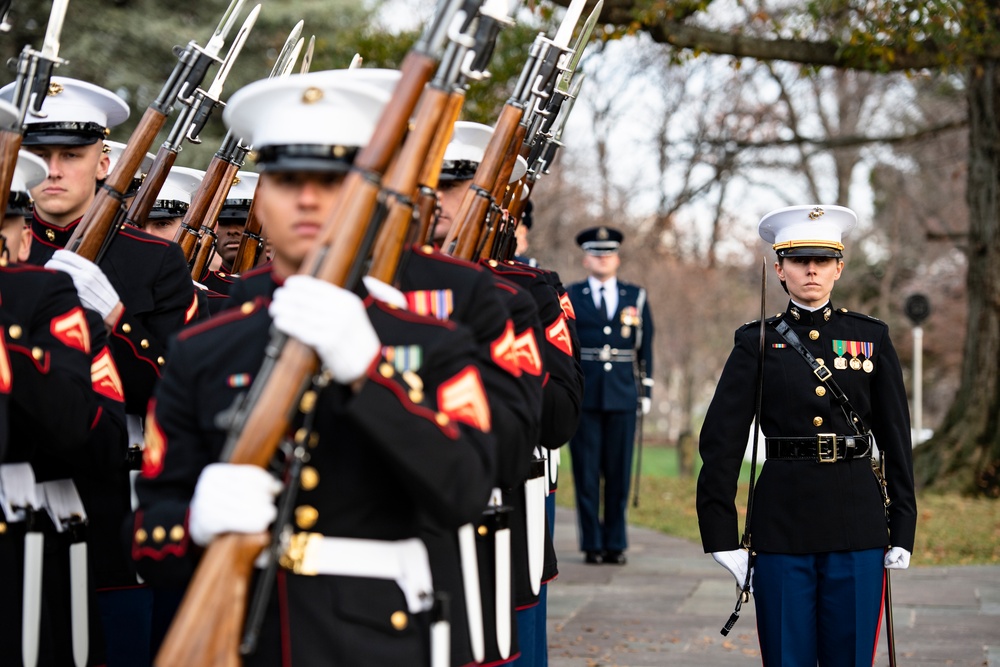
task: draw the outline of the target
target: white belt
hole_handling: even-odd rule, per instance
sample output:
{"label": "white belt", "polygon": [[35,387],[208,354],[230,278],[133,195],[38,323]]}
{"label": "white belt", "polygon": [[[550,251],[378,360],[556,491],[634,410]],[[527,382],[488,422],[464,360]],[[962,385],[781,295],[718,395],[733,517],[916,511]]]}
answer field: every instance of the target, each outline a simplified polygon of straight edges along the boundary
{"label": "white belt", "polygon": [[433,589],[431,572],[426,548],[423,542],[417,538],[394,541],[389,541],[334,537],[326,537],[317,533],[297,533],[291,536],[289,546],[279,561],[283,567],[299,575],[334,575],[394,580],[406,597],[408,608],[411,613],[428,612],[433,605]]}

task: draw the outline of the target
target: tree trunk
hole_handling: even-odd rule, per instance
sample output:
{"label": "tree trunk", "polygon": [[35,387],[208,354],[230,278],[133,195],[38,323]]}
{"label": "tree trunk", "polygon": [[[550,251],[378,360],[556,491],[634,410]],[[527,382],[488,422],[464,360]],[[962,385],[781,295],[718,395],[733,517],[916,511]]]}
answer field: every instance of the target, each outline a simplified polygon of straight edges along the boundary
{"label": "tree trunk", "polygon": [[933,439],[918,448],[914,454],[915,471],[918,484],[944,489],[976,490],[994,497],[1000,496],[996,470],[1000,455],[1000,319],[1000,60],[987,60],[974,66],[968,76],[969,138],[970,154],[966,197],[969,206],[968,291],[968,316],[961,385],[947,416]]}

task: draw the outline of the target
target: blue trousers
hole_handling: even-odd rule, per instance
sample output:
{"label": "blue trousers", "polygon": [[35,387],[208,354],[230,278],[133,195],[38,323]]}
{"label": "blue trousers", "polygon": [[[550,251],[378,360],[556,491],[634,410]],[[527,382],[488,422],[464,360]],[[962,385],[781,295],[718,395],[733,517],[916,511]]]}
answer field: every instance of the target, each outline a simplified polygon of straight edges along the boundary
{"label": "blue trousers", "polygon": [[760,553],[756,557],[753,579],[753,595],[755,599],[758,631],[763,662],[766,667],[853,667],[872,666],[880,627],[884,585],[883,548],[799,555]]}
{"label": "blue trousers", "polygon": [[[605,412],[583,410],[577,430],[570,442],[570,446],[576,495],[580,547],[580,551],[623,551],[627,548],[626,517],[636,423],[635,411]],[[602,477],[604,482],[604,514],[602,522],[599,514]]]}

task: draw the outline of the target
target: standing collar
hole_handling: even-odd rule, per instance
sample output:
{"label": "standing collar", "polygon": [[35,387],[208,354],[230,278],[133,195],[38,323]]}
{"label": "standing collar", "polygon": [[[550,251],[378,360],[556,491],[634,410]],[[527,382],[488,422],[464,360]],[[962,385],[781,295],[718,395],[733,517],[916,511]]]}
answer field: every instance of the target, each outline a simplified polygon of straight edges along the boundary
{"label": "standing collar", "polygon": [[34,242],[38,242],[46,246],[60,249],[65,247],[76,228],[82,219],[82,217],[75,220],[64,227],[60,227],[42,220],[36,212],[32,212],[31,231]]}
{"label": "standing collar", "polygon": [[834,310],[832,306],[832,302],[828,302],[823,306],[815,310],[807,310],[804,306],[800,306],[789,300],[785,313],[786,318],[793,324],[810,325],[820,325],[831,320]]}

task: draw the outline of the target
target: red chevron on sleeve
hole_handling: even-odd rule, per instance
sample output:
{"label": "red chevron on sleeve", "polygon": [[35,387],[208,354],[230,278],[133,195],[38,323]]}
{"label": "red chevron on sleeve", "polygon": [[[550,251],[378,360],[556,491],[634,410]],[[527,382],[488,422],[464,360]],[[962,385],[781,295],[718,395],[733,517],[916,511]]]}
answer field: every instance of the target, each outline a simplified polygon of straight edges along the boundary
{"label": "red chevron on sleeve", "polygon": [[565,314],[561,314],[550,326],[546,328],[546,338],[552,345],[569,356],[573,356],[572,341],[568,325]]}
{"label": "red chevron on sleeve", "polygon": [[532,329],[528,329],[515,338],[515,347],[517,354],[518,365],[521,371],[536,376],[541,376],[543,368],[540,351],[534,333]]}
{"label": "red chevron on sleeve", "polygon": [[106,397],[119,402],[124,402],[123,386],[116,366],[108,348],[104,347],[93,359],[91,365],[91,374],[92,386],[95,392]]}
{"label": "red chevron on sleeve", "polygon": [[91,351],[89,328],[82,308],[77,306],[66,313],[53,319],[50,324],[50,331],[55,338],[68,347],[79,350],[89,355]]}
{"label": "red chevron on sleeve", "polygon": [[560,304],[566,316],[571,319],[575,319],[575,311],[571,300],[568,293],[564,291],[559,298]]}
{"label": "red chevron on sleeve", "polygon": [[0,393],[9,394],[12,387],[12,372],[4,335],[0,332]]}
{"label": "red chevron on sleeve", "polygon": [[454,376],[439,386],[437,394],[439,410],[453,420],[467,424],[485,432],[489,431],[491,427],[491,413],[486,395],[478,369],[470,365]]}
{"label": "red chevron on sleeve", "polygon": [[155,416],[155,400],[150,402],[145,426],[142,471],[142,476],[149,478],[154,478],[159,475],[162,470],[166,447],[166,438]]}
{"label": "red chevron on sleeve", "polygon": [[491,357],[496,365],[508,372],[512,376],[519,377],[521,373],[518,362],[515,344],[515,335],[513,323],[509,318],[503,332],[499,337],[490,344],[490,349]]}

